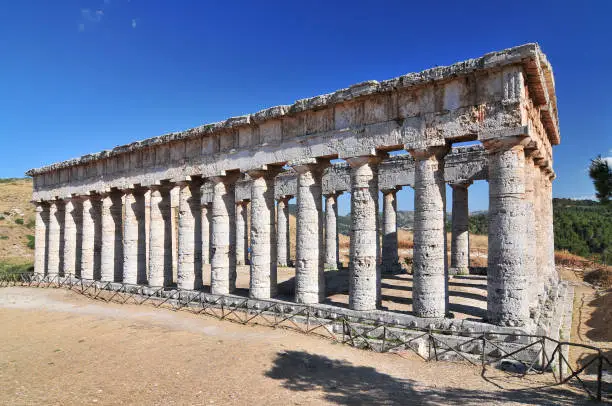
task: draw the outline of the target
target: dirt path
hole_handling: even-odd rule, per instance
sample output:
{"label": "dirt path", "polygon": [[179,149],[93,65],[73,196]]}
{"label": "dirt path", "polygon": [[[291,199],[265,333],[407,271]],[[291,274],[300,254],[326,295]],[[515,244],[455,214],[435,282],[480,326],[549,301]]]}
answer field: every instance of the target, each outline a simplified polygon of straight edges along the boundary
{"label": "dirt path", "polygon": [[20,405],[35,404],[233,404],[241,405],[375,404],[510,404],[514,403],[570,405],[586,401],[582,395],[575,395],[566,388],[550,387],[534,390],[525,387],[541,386],[545,381],[519,381],[492,371],[487,373],[487,381],[480,376],[480,369],[451,363],[425,363],[409,355],[379,354],[351,348],[317,338],[279,329],[238,325],[184,312],[177,312],[145,306],[109,304],[93,301],[63,289],[15,288],[0,288],[0,383],[0,404]]}

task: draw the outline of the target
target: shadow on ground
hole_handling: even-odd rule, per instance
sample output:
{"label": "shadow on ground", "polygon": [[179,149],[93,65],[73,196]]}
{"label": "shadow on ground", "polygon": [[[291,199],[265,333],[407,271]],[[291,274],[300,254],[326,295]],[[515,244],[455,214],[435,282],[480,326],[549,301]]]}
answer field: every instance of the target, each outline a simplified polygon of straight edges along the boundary
{"label": "shadow on ground", "polygon": [[[393,405],[419,404],[424,405],[442,405],[455,403],[487,404],[505,402],[518,402],[530,404],[562,405],[588,404],[585,396],[570,391],[562,387],[545,387],[511,390],[497,388],[483,379],[482,386],[489,390],[473,390],[457,388],[446,388],[425,386],[411,379],[399,379],[370,367],[356,366],[348,362],[300,351],[287,351],[278,353],[273,366],[265,375],[270,378],[282,381],[283,388],[295,391],[322,391],[326,401],[342,405],[378,404]],[[456,373],[460,373],[459,365]]]}

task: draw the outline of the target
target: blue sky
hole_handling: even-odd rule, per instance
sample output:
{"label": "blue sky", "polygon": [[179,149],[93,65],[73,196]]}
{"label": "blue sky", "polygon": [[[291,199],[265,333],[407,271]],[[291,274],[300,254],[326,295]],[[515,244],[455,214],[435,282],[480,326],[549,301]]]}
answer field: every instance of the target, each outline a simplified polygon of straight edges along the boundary
{"label": "blue sky", "polygon": [[[592,196],[594,191],[585,169],[595,155],[612,156],[612,30],[609,19],[612,12],[611,1],[553,2],[495,2],[323,1],[214,1],[78,0],[48,1],[3,1],[0,19],[0,177],[22,177],[25,170],[172,131],[176,131],[327,92],[369,79],[381,80],[439,65],[444,65],[527,42],[538,42],[551,61],[556,77],[562,143],[554,149],[557,178],[554,184],[554,197]],[[470,188],[470,210],[487,209],[487,183],[479,182]],[[399,196],[399,209],[413,209],[412,192],[403,190]],[[348,197],[341,198],[341,211],[348,209]]]}

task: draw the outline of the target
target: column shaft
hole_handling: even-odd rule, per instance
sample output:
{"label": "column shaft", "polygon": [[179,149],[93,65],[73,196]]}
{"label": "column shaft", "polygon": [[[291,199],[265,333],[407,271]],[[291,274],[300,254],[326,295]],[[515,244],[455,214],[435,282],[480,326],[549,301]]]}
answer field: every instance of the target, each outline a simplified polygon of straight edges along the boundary
{"label": "column shaft", "polygon": [[277,209],[277,256],[278,266],[285,267],[289,266],[289,255],[290,251],[289,236],[289,203],[288,205],[289,197],[284,197],[278,200]]}
{"label": "column shaft", "polygon": [[59,204],[56,200],[50,203],[49,212],[48,241],[47,275],[51,277],[58,276],[60,269],[60,224],[61,224]]}
{"label": "column shaft", "polygon": [[525,214],[525,177],[524,173],[525,159],[523,145],[510,144],[488,150],[489,190],[489,225],[488,238],[489,242],[487,282],[487,318],[489,322],[500,325],[515,326],[523,325],[529,317],[524,255],[526,235]]}
{"label": "column shaft", "polygon": [[469,275],[470,248],[469,241],[469,217],[468,194],[468,189],[469,183],[457,183],[451,185],[453,190],[452,195],[452,219],[451,242],[451,263],[449,273],[457,275]]}
{"label": "column shaft", "polygon": [[82,205],[82,232],[81,265],[81,278],[86,279],[94,279],[94,260],[95,252],[94,248],[95,240],[95,211],[92,204],[92,198],[89,196],[85,196]]}
{"label": "column shaft", "polygon": [[231,293],[235,290],[236,282],[236,261],[235,246],[236,242],[235,223],[235,192],[234,183],[237,176],[221,176],[212,178],[214,183],[213,190],[212,215],[212,247],[211,270],[211,292],[214,294],[227,294]]}
{"label": "column shaft", "polygon": [[448,303],[447,288],[446,246],[445,225],[445,209],[444,156],[447,148],[432,148],[425,150],[411,152],[415,158],[415,185],[414,200],[415,198],[413,273],[413,311],[417,317],[445,317]]}
{"label": "column shaft", "polygon": [[205,202],[201,202],[201,244],[202,264],[210,264],[211,252],[210,236],[211,232],[211,216],[212,212],[210,203]]}
{"label": "column shaft", "polygon": [[275,219],[274,179],[278,172],[275,168],[264,171],[253,171],[248,173],[253,180],[251,188],[251,255],[250,278],[250,297],[258,299],[267,299],[277,295],[277,253]]}
{"label": "column shaft", "polygon": [[142,284],[146,283],[146,244],[144,194],[132,190],[128,190],[125,194],[124,214],[123,225],[123,282],[133,284]]}
{"label": "column shaft", "polygon": [[557,285],[559,281],[559,277],[555,267],[554,246],[554,229],[552,193],[552,182],[551,175],[545,171],[543,182],[544,182],[543,195],[545,234],[545,255],[547,267],[548,280],[548,288]]}
{"label": "column shaft", "polygon": [[101,262],[101,281],[107,281],[114,282],[115,251],[115,224],[111,211],[113,203],[111,195],[107,194],[102,197],[101,218],[102,229]]}
{"label": "column shaft", "polygon": [[77,224],[75,203],[73,199],[67,199],[65,204],[64,221],[63,273],[64,277],[70,275],[75,276],[77,269]]}
{"label": "column shaft", "polygon": [[44,276],[46,268],[47,258],[47,236],[49,220],[49,206],[45,203],[37,203],[36,206],[35,231],[35,253],[34,272],[40,276]]}
{"label": "column shaft", "polygon": [[199,186],[186,182],[180,184],[179,195],[178,240],[178,271],[177,284],[179,288],[192,290],[202,288],[201,249],[201,216],[199,211],[200,203]]}
{"label": "column shaft", "polygon": [[324,249],[322,211],[322,182],[323,164],[312,164],[294,166],[298,174],[296,234],[296,273],[295,302],[300,303],[315,303],[322,302],[325,298]]}
{"label": "column shaft", "polygon": [[351,158],[347,160],[351,167],[351,225],[350,254],[349,301],[349,308],[356,310],[375,310],[381,303],[381,278],[379,264],[380,248],[378,236],[378,167],[379,157],[362,157]]}
{"label": "column shaft", "polygon": [[383,220],[382,253],[382,265],[385,272],[393,273],[399,271],[400,267],[399,261],[398,246],[397,219],[397,190],[395,189],[383,191]]}
{"label": "column shaft", "polygon": [[155,287],[168,286],[172,283],[172,245],[170,193],[160,187],[156,186],[151,188],[151,197],[149,243],[149,286]]}
{"label": "column shaft", "polygon": [[236,257],[237,265],[246,265],[248,258],[248,246],[247,223],[247,202],[242,201],[237,203],[236,204]]}
{"label": "column shaft", "polygon": [[338,270],[339,258],[338,232],[337,223],[338,210],[337,203],[337,194],[332,194],[325,196],[325,269]]}
{"label": "column shaft", "polygon": [[525,244],[523,254],[525,276],[529,282],[527,285],[527,291],[530,308],[535,309],[539,303],[540,293],[542,289],[541,279],[538,274],[537,269],[537,235],[535,205],[536,198],[535,193],[535,185],[533,160],[530,156],[526,156],[524,170],[524,182],[525,192],[524,196],[525,224]]}

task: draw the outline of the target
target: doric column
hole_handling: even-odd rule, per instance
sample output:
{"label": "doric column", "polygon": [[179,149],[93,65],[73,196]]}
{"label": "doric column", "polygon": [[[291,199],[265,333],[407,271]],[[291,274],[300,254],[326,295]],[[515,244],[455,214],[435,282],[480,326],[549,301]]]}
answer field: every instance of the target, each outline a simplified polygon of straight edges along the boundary
{"label": "doric column", "polygon": [[95,241],[95,221],[96,213],[92,203],[92,196],[83,196],[82,205],[82,236],[81,259],[81,278],[86,279],[94,279],[94,269],[95,251],[94,247]]}
{"label": "doric column", "polygon": [[177,284],[179,288],[192,290],[202,288],[201,248],[201,223],[199,185],[192,182],[184,181],[179,183],[179,206],[178,229],[178,265]]}
{"label": "doric column", "polygon": [[145,221],[145,209],[144,194],[140,191],[133,189],[129,189],[125,191],[124,215],[123,220],[123,282],[131,284],[142,284],[146,283],[146,244]]}
{"label": "doric column", "polygon": [[314,159],[310,159],[292,165],[298,174],[297,183],[297,204],[296,257],[295,302],[308,304],[322,302],[325,298],[324,249],[322,211],[322,178],[323,170],[329,165],[329,161],[318,161]]}
{"label": "doric column", "polygon": [[524,255],[524,270],[525,276],[529,282],[527,288],[530,310],[537,308],[542,290],[541,278],[538,274],[537,265],[537,237],[536,216],[535,169],[532,155],[532,151],[525,151],[524,182],[525,193],[524,198],[525,222],[525,244],[523,253]]}
{"label": "doric column", "polygon": [[509,326],[523,326],[529,317],[524,255],[526,235],[525,194],[525,157],[524,148],[519,139],[505,139],[490,143],[484,142],[487,149],[489,178],[489,207],[487,297],[487,319],[490,323]]}
{"label": "doric column", "polygon": [[251,195],[251,249],[250,284],[249,297],[257,299],[269,299],[277,294],[277,253],[275,219],[275,208],[274,185],[275,178],[282,168],[276,167],[267,167],[260,170],[249,171],[248,175],[252,178]]}
{"label": "doric column", "polygon": [[237,265],[246,265],[248,258],[248,246],[247,223],[248,219],[247,210],[248,202],[244,201],[236,202],[236,216],[235,214],[236,222],[236,259]]}
{"label": "doric column", "polygon": [[548,288],[558,285],[559,280],[559,276],[556,270],[554,252],[554,235],[552,189],[552,182],[555,175],[548,167],[543,174],[543,195],[542,197],[544,210],[544,218],[545,252],[544,251],[545,260],[548,277]]}
{"label": "doric column", "polygon": [[211,178],[213,185],[212,220],[212,247],[211,270],[211,293],[216,294],[227,294],[231,293],[235,290],[236,282],[236,261],[235,246],[236,242],[235,223],[235,182],[238,178],[238,174],[230,174],[232,175],[219,176]]}
{"label": "doric column", "polygon": [[452,191],[452,219],[451,242],[451,261],[449,273],[453,275],[469,275],[470,252],[469,237],[469,217],[468,194],[468,188],[472,181],[465,182],[458,182],[450,184]]}
{"label": "doric column", "polygon": [[35,232],[35,253],[34,272],[40,276],[44,276],[46,268],[47,250],[47,236],[49,220],[49,205],[44,202],[37,202],[36,205]]}
{"label": "doric column", "polygon": [[170,194],[166,187],[158,185],[151,185],[150,209],[149,254],[149,286],[155,287],[168,286],[172,283],[172,253],[171,210]]}
{"label": "doric column", "polygon": [[277,209],[277,258],[278,266],[285,267],[289,266],[290,251],[289,236],[289,201],[292,196],[283,196],[278,200]]}
{"label": "doric column", "polygon": [[382,271],[391,273],[399,271],[400,267],[399,261],[398,248],[397,217],[397,189],[383,190],[383,211],[382,244]]}
{"label": "doric column", "polygon": [[211,228],[210,226],[212,218],[212,212],[210,203],[206,202],[201,202],[201,246],[202,264],[210,264],[211,255],[211,247],[210,240]]}
{"label": "doric column", "polygon": [[448,150],[446,147],[432,147],[422,150],[409,150],[415,160],[414,223],[413,286],[413,311],[417,317],[444,317],[448,309],[446,253],[445,212],[444,157]]}
{"label": "doric column", "polygon": [[377,156],[359,156],[361,157],[348,158],[347,161],[351,167],[351,225],[350,258],[349,297],[349,308],[356,310],[374,310],[380,305],[381,279],[379,264],[380,247],[378,236],[378,164],[381,158]]}
{"label": "doric column", "polygon": [[338,194],[334,193],[325,196],[325,269],[337,270],[339,265],[339,255],[338,234],[337,221],[338,211],[337,200]]}
{"label": "doric column", "polygon": [[169,216],[170,224],[169,228],[171,233],[171,245],[170,252],[172,263],[172,270],[169,283],[167,284],[172,284],[173,282],[178,280],[178,237],[177,233],[178,229],[178,213],[179,187],[175,184],[169,187],[170,209]]}
{"label": "doric column", "polygon": [[78,204],[75,201],[76,198],[69,198],[65,200],[64,225],[63,265],[63,271],[62,273],[65,277],[70,275],[75,276],[77,269],[77,225],[78,207],[74,207]]}
{"label": "doric column", "polygon": [[61,253],[60,246],[60,226],[62,223],[60,202],[51,200],[49,210],[48,241],[48,248],[47,255],[48,253],[47,268],[47,275],[51,277],[58,276],[60,271],[60,265],[61,261],[60,257]]}
{"label": "doric column", "polygon": [[102,203],[101,212],[102,235],[101,242],[101,281],[108,281],[112,282],[116,280],[116,256],[118,255],[116,243],[117,235],[117,226],[121,224],[119,219],[119,224],[117,224],[117,209],[115,199],[112,193],[108,192],[101,196]]}

